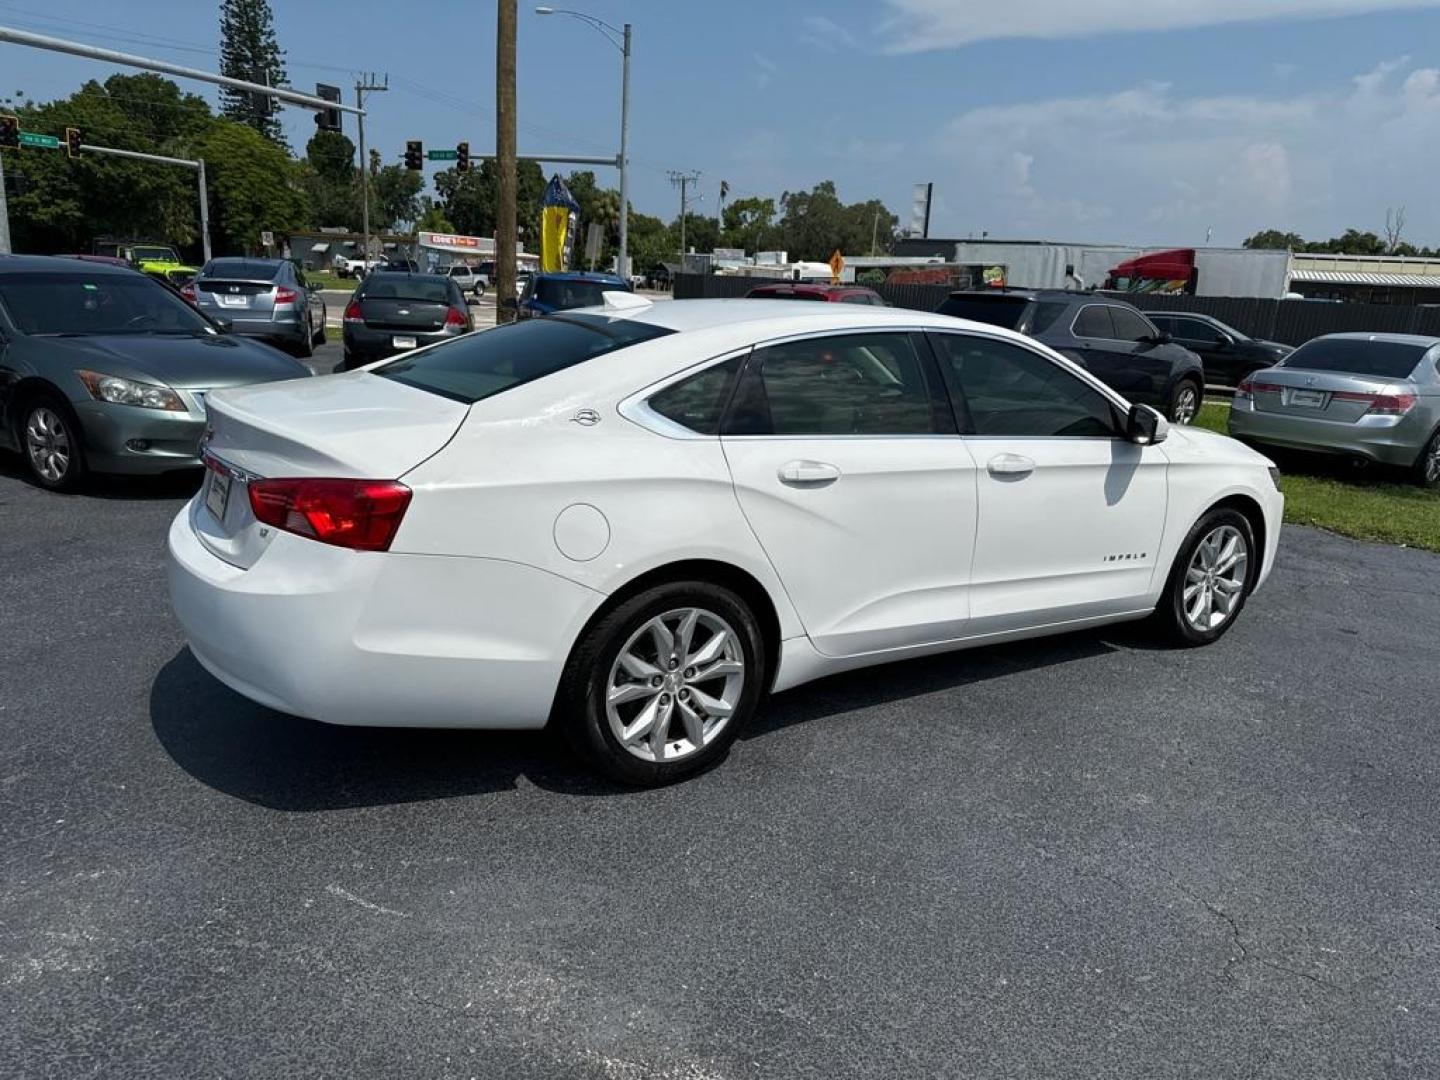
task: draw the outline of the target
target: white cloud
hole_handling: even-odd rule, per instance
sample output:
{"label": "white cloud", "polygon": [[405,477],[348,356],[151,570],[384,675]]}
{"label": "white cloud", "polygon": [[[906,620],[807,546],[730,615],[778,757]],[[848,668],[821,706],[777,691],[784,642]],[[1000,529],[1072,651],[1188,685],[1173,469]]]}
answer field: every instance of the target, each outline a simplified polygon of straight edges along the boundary
{"label": "white cloud", "polygon": [[836,52],[842,49],[853,49],[856,43],[852,34],[842,26],[823,15],[806,16],[802,21],[803,30],[800,36],[800,41],[826,52]]}
{"label": "white cloud", "polygon": [[1232,23],[1279,19],[1294,20],[1365,14],[1388,10],[1440,7],[1440,0],[1146,0],[1141,4],[1128,0],[1006,0],[997,4],[973,0],[886,0],[893,14],[885,23],[892,52],[914,52],[950,48],[998,38],[1062,39],[1118,32],[1175,30]]}
{"label": "white cloud", "polygon": [[1351,79],[1337,79],[1334,90],[1286,98],[1247,96],[1186,97],[1170,84],[1149,83],[1108,94],[981,107],[960,114],[943,127],[937,146],[944,162],[936,178],[955,196],[963,218],[939,222],[935,231],[1038,237],[1148,242],[1199,242],[1213,225],[1216,243],[1234,244],[1261,227],[1293,228],[1306,235],[1331,236],[1347,227],[1378,228],[1387,205],[1409,205],[1411,235],[1428,243],[1440,239],[1440,209],[1430,196],[1440,138],[1440,70],[1391,60]]}
{"label": "white cloud", "polygon": [[777,64],[759,52],[752,52],[751,82],[759,89],[763,89],[769,86],[779,69]]}

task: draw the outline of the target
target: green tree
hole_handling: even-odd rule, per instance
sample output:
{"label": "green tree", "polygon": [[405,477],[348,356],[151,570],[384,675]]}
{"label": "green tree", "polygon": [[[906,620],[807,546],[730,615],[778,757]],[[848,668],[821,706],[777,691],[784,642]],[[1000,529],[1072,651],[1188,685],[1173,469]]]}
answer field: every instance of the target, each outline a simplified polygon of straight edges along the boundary
{"label": "green tree", "polygon": [[[687,212],[685,216],[684,243],[686,252],[692,249],[699,253],[711,252],[720,242],[720,230],[714,218],[694,212]],[[675,250],[679,252],[680,220],[677,216],[671,227],[671,232],[675,240]]]}
{"label": "green tree", "polygon": [[420,196],[419,201],[419,211],[415,223],[417,230],[447,233],[453,233],[457,231],[455,226],[445,215],[442,207],[428,196]]}
{"label": "green tree", "polygon": [[244,124],[220,123],[211,130],[201,147],[209,172],[212,227],[224,251],[247,252],[257,248],[263,229],[287,236],[306,227],[309,209],[297,167],[284,151]]}
{"label": "green tree", "polygon": [[[18,191],[10,197],[10,216],[16,250],[34,252],[88,251],[95,236],[108,235],[129,239],[148,238],[199,248],[196,174],[179,167],[83,153],[77,160],[53,151],[7,151],[7,174]],[[193,159],[204,135],[216,122],[203,98],[182,92],[174,83],[156,74],[114,75],[103,82],[88,81],[69,97],[39,104],[29,101],[11,104],[26,130],[63,136],[65,126],[79,127],[86,143]]]}
{"label": "green tree", "polygon": [[308,196],[311,224],[321,227],[330,226],[356,230],[361,226],[360,203],[355,162],[355,146],[349,138],[338,132],[317,131],[307,144],[305,160],[301,168],[302,182]]}
{"label": "green tree", "polygon": [[[220,72],[228,77],[278,86],[288,85],[283,51],[278,47],[269,0],[221,0],[220,11],[221,50],[220,55]],[[220,92],[223,115],[232,120],[246,124],[278,146],[286,145],[278,116],[279,104],[275,103],[272,115],[264,115],[248,92],[222,87]]]}
{"label": "green tree", "polygon": [[420,193],[423,187],[422,174],[399,165],[382,165],[379,153],[371,150],[369,187],[371,199],[371,219],[373,227],[383,231],[393,230],[400,224],[415,221],[421,212]]}
{"label": "green tree", "polygon": [[596,266],[606,267],[617,252],[619,232],[619,193],[615,189],[599,187],[592,171],[573,171],[564,181],[580,207],[578,216],[580,233],[574,246],[574,267],[579,268],[589,267],[584,257],[585,238],[590,224],[597,223],[602,227],[602,243]]}
{"label": "green tree", "polygon": [[769,248],[774,229],[775,203],[773,199],[754,196],[736,200],[724,208],[723,215],[722,246],[741,248],[752,254]]}
{"label": "green tree", "polygon": [[1264,229],[1249,237],[1242,242],[1242,247],[1249,249],[1284,249],[1292,251],[1300,251],[1305,249],[1305,242],[1301,236],[1292,232],[1284,232],[1274,229]]}
{"label": "green tree", "polygon": [[636,272],[647,272],[661,262],[674,262],[678,260],[678,243],[670,229],[660,218],[636,212],[632,206],[628,228],[628,244],[632,265]]}
{"label": "green tree", "polygon": [[[496,212],[497,166],[493,157],[481,160],[479,167],[463,173],[453,169],[444,170],[436,174],[434,183],[446,216],[455,224],[457,231],[467,235],[492,236],[495,230]],[[527,244],[527,250],[538,250],[540,212],[539,203],[547,182],[538,162],[521,160],[517,170],[517,226],[521,241]]]}

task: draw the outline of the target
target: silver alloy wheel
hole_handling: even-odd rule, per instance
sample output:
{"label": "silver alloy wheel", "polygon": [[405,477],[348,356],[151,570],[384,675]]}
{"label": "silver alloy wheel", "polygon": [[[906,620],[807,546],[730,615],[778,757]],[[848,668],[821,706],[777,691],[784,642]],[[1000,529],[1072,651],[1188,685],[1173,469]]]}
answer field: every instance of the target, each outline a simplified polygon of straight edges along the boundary
{"label": "silver alloy wheel", "polygon": [[722,617],[701,608],[678,608],[652,618],[632,634],[618,654],[606,682],[606,714],[612,734],[628,752],[644,761],[670,763],[690,756],[714,740],[731,719],[743,693],[746,673],[740,638]]}
{"label": "silver alloy wheel", "polygon": [[1440,435],[1437,435],[1430,443],[1425,461],[1423,475],[1427,483],[1435,483],[1440,482]]}
{"label": "silver alloy wheel", "polygon": [[71,466],[71,448],[68,430],[57,413],[48,406],[40,405],[32,409],[27,418],[25,432],[26,451],[33,468],[40,477],[49,483],[59,483],[65,478]]}
{"label": "silver alloy wheel", "polygon": [[1182,425],[1189,424],[1193,421],[1199,410],[1199,395],[1193,386],[1187,383],[1181,386],[1177,393],[1172,412],[1172,422]]}
{"label": "silver alloy wheel", "polygon": [[1241,531],[1232,525],[1221,525],[1211,531],[1198,545],[1187,569],[1182,601],[1187,621],[1196,631],[1209,632],[1220,627],[1231,618],[1243,593],[1248,573],[1249,545]]}

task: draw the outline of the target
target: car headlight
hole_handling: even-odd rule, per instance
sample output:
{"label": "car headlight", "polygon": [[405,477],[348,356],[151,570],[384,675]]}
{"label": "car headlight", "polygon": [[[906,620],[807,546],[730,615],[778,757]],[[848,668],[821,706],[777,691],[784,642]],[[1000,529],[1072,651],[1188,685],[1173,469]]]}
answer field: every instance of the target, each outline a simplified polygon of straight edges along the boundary
{"label": "car headlight", "polygon": [[77,375],[95,400],[104,402],[129,405],[165,411],[187,412],[188,408],[175,391],[163,385],[143,383],[121,377],[84,370],[78,370]]}

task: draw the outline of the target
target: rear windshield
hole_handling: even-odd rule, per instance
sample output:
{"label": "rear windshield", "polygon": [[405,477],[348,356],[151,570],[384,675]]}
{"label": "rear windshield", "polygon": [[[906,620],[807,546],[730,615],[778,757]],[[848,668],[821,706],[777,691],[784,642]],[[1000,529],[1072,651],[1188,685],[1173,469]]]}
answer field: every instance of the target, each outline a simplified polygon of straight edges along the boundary
{"label": "rear windshield", "polygon": [[388,274],[369,278],[361,288],[358,298],[362,300],[375,299],[397,299],[446,303],[451,299],[450,284],[447,278],[436,276],[422,276]]}
{"label": "rear windshield", "polygon": [[539,302],[559,310],[602,305],[604,291],[630,291],[620,282],[609,282],[563,279],[542,279],[537,283],[536,298]]}
{"label": "rear windshield", "polygon": [[371,370],[375,374],[465,403],[473,403],[616,350],[672,333],[667,328],[626,320],[581,314],[523,320],[452,340]]}
{"label": "rear windshield", "polygon": [[1420,344],[1345,338],[1320,338],[1303,345],[1283,360],[1280,366],[1287,368],[1359,374],[1383,378],[1400,379],[1409,377],[1431,346]]}
{"label": "rear windshield", "polygon": [[1030,302],[1026,297],[997,295],[993,296],[950,296],[936,309],[939,313],[1011,329],[1016,329]]}
{"label": "rear windshield", "polygon": [[277,263],[260,260],[232,259],[218,259],[212,261],[204,270],[205,277],[232,278],[246,280],[273,280],[279,268]]}

